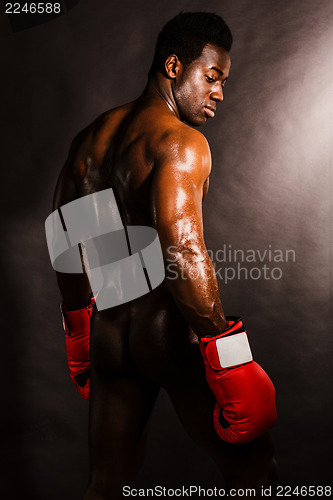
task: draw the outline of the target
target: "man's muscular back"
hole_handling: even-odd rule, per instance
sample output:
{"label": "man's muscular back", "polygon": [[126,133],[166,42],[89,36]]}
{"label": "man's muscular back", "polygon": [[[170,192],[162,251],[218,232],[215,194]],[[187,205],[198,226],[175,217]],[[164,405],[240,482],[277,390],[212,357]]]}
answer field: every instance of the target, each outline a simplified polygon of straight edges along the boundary
{"label": "man's muscular back", "polygon": [[[143,225],[154,226],[158,230],[165,258],[177,259],[169,254],[169,248],[174,249],[181,260],[185,255],[193,257],[192,265],[197,265],[197,260],[205,250],[202,231],[201,203],[207,189],[210,160],[209,148],[202,134],[181,122],[163,102],[148,103],[144,97],[134,102],[105,113],[83,131],[74,139],[69,155],[58,182],[54,202],[54,210],[77,198],[108,188],[113,189],[124,225]],[[189,330],[187,325],[176,306],[165,282],[158,289],[135,301],[95,314],[93,319],[92,336],[92,362],[94,346],[102,343],[98,351],[108,352],[102,370],[130,370],[133,363],[131,351],[135,352],[134,364],[140,367],[149,367],[149,371],[156,374],[156,368],[152,362],[158,352],[172,363],[172,353],[181,352],[181,343],[188,344]],[[70,308],[79,308],[87,304],[91,291],[87,275],[70,275],[58,273],[58,282],[66,305]],[[149,340],[151,352],[139,348]],[[197,199],[197,207],[193,207],[193,197]],[[180,283],[178,294],[184,292]],[[96,361],[101,364],[100,354]],[[139,318],[144,318],[143,325]]]}
{"label": "man's muscular back", "polygon": [[[126,224],[142,224],[153,225],[151,199],[151,189],[154,173],[159,166],[167,161],[174,162],[184,161],[184,154],[189,151],[205,157],[205,163],[198,164],[200,181],[208,179],[210,167],[209,147],[201,133],[184,124],[163,106],[157,104],[146,107],[143,98],[134,102],[104,113],[98,119],[77,135],[72,144],[68,158],[59,178],[54,199],[54,209],[79,197],[112,187],[115,192],[120,212]],[[166,185],[163,190],[167,194],[168,186]]]}

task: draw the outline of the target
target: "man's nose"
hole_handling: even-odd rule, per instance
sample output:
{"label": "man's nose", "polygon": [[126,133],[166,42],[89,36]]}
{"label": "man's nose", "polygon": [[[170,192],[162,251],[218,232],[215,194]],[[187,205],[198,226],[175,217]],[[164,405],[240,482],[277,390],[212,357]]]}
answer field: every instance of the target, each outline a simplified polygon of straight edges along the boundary
{"label": "man's nose", "polygon": [[211,94],[211,99],[215,101],[222,102],[223,100],[223,90],[221,85],[219,82],[219,84],[215,86]]}

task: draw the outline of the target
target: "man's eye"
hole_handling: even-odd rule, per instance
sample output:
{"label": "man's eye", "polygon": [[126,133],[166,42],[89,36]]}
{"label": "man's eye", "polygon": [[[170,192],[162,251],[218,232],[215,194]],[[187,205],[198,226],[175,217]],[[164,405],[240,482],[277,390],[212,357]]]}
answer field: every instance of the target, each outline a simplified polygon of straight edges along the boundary
{"label": "man's eye", "polygon": [[208,83],[214,83],[216,80],[215,79],[210,77],[206,75],[206,79]]}

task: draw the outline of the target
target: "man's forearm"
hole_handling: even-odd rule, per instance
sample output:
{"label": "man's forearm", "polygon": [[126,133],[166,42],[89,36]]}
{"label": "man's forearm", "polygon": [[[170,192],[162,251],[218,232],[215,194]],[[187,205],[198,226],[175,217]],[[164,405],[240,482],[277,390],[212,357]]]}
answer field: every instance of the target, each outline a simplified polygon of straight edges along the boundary
{"label": "man's forearm", "polygon": [[212,335],[217,334],[225,329],[227,325],[224,314],[220,298],[215,272],[207,251],[198,253],[187,250],[177,251],[176,248],[170,257],[170,250],[166,265],[166,275],[169,288],[177,305],[190,326],[199,337],[206,335]]}

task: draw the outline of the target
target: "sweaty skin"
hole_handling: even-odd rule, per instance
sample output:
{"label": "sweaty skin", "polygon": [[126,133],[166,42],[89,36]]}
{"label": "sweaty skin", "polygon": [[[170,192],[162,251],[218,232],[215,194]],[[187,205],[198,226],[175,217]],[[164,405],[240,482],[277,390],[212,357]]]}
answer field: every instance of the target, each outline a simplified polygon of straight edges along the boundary
{"label": "sweaty skin", "polygon": [[[198,348],[198,336],[219,333],[226,325],[213,266],[206,249],[203,231],[202,202],[207,192],[211,165],[209,145],[203,135],[191,126],[198,126],[214,116],[217,104],[223,100],[223,85],[228,77],[230,66],[230,55],[222,48],[206,45],[200,57],[184,69],[176,55],[170,55],[166,61],[164,74],[158,72],[150,79],[142,95],[135,101],[105,113],[78,135],[73,141],[68,158],[59,178],[54,199],[54,210],[79,197],[108,188],[113,189],[124,225],[150,225],[158,231],[166,266],[167,279],[154,291],[129,303],[99,312],[95,310],[92,317],[90,348],[91,364],[90,393],[90,479],[85,500],[100,498],[122,498],[121,486],[129,482],[141,463],[148,421],[160,387],[164,387],[168,392],[180,419],[192,438],[208,451],[218,464],[230,485],[246,483],[247,478],[257,475],[253,470],[259,456],[262,464],[260,471],[261,485],[268,484],[272,455],[269,439],[265,436],[234,451],[217,437],[212,424],[212,413],[215,401],[205,379],[203,363]],[[88,304],[91,291],[87,276],[57,273],[58,284],[67,309],[79,309]]]}

